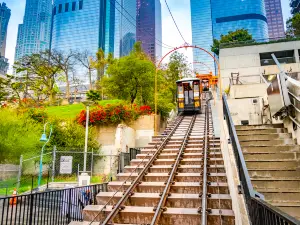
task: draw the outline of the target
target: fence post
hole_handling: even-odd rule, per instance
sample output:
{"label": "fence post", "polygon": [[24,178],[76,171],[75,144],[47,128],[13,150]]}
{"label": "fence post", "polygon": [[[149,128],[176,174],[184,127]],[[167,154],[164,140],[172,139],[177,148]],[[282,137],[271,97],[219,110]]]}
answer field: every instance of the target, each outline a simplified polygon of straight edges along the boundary
{"label": "fence post", "polygon": [[91,179],[93,175],[93,162],[94,158],[92,157],[94,156],[93,152],[93,148],[92,147],[92,151],[91,155],[92,153],[91,158]]}
{"label": "fence post", "polygon": [[22,167],[23,159],[23,155],[21,155],[20,158],[19,168],[18,172],[18,176],[17,180],[18,178],[17,183],[17,193],[18,193],[20,185],[22,172]]}
{"label": "fence post", "polygon": [[53,150],[52,163],[52,180],[51,178],[52,182],[54,182],[55,173],[55,169],[56,155],[56,146],[53,146]]}

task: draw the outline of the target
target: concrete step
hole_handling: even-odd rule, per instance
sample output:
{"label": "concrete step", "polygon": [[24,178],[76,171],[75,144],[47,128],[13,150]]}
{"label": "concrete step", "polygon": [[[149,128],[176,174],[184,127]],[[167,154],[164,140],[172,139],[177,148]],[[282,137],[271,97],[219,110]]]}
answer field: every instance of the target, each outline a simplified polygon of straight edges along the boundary
{"label": "concrete step", "polygon": [[[185,158],[180,161],[181,165],[200,165],[203,163],[203,159],[201,158]],[[175,159],[158,159],[154,161],[154,165],[171,165],[175,163]],[[145,165],[150,160],[148,159],[132,159],[130,163],[131,166],[136,166],[140,164],[141,163]],[[209,158],[208,163],[209,164],[219,164],[219,165],[223,164],[223,159],[221,158]]]}
{"label": "concrete step", "polygon": [[[170,225],[199,225],[201,222],[201,215],[198,211],[198,208],[168,208],[162,215],[159,224]],[[155,212],[154,213],[153,207],[126,206],[125,206],[115,218],[113,222],[115,223],[136,224],[150,224]],[[214,225],[219,224],[235,225],[234,214],[232,210],[224,209],[212,209],[212,212],[208,216],[208,224]],[[105,206],[101,205],[89,205],[83,210],[84,220],[87,221],[92,221],[96,216],[96,221],[101,221],[112,210],[112,206],[108,206],[102,211],[105,213],[98,213]]]}
{"label": "concrete step", "polygon": [[281,170],[258,170],[260,171],[254,170],[248,170],[249,174],[251,178],[272,178],[276,179],[293,178],[299,179],[300,177],[300,171],[294,170],[283,171]]}
{"label": "concrete step", "polygon": [[242,151],[245,153],[269,153],[286,152],[296,152],[300,153],[300,146],[296,145],[287,145],[283,146],[268,146],[264,147],[260,146],[261,147],[251,146],[244,146],[242,147]]}
{"label": "concrete step", "polygon": [[[202,192],[202,185],[198,182],[175,182],[171,187],[170,193],[185,193],[189,194],[200,193]],[[136,192],[153,193],[158,193],[163,192],[165,186],[164,182],[143,182],[136,187]],[[217,194],[229,194],[228,184],[227,183],[215,182],[211,182],[209,186],[208,187],[208,193]],[[131,182],[127,182],[123,185],[124,182],[117,181],[113,181],[108,183],[108,191],[111,192],[119,191],[119,190],[122,185],[122,190],[120,191],[125,191],[131,184]]]}
{"label": "concrete step", "polygon": [[288,133],[280,133],[278,134],[269,134],[251,135],[242,135],[238,136],[239,141],[255,141],[259,140],[259,141],[263,140],[267,141],[270,140],[287,139],[291,139],[292,137],[292,135]]}
{"label": "concrete step", "polygon": [[[178,169],[178,172],[183,173],[199,173],[203,170],[201,165],[180,165]],[[154,165],[150,168],[150,172],[153,173],[167,173],[171,171],[172,167],[171,165]],[[225,169],[223,165],[210,165],[209,169],[208,167],[208,172],[215,173],[225,173]],[[126,166],[124,169],[124,173],[129,173],[133,172],[136,168],[136,166]],[[142,170],[144,166],[142,165],[140,165],[138,169],[135,171],[140,171]]]}
{"label": "concrete step", "polygon": [[236,131],[238,136],[243,135],[253,135],[266,134],[283,133],[287,133],[287,129],[283,128],[271,128],[269,129],[264,129],[248,130],[238,130]]}
{"label": "concrete step", "polygon": [[240,144],[242,148],[245,146],[260,146],[258,147],[265,146],[273,146],[275,145],[280,146],[291,145],[295,144],[293,140],[291,139],[283,139],[279,140],[263,141],[240,141]]}
{"label": "concrete step", "polygon": [[298,189],[296,188],[300,189],[300,180],[290,179],[291,180],[284,179],[280,180],[270,179],[266,179],[252,178],[251,180],[254,188],[266,189],[277,190],[280,192],[279,190],[283,188]]}
{"label": "concrete step", "polygon": [[282,124],[276,124],[270,125],[272,124],[267,124],[265,125],[236,125],[235,128],[237,130],[247,130],[262,129],[278,128],[284,128],[284,125]]}
{"label": "concrete step", "polygon": [[[168,198],[166,203],[166,207],[170,207],[177,208],[181,207],[184,208],[197,208],[201,206],[201,195],[197,194],[184,194],[172,193]],[[153,207],[157,205],[161,197],[159,193],[134,193],[130,198],[126,205],[135,206]],[[211,208],[215,209],[219,208],[224,209],[232,209],[231,197],[227,194],[212,194],[208,199],[208,208]],[[124,194],[120,192],[115,194],[114,192],[102,192],[97,195],[97,204],[102,205],[106,204],[111,198],[110,205],[114,205],[120,200],[123,195]]]}
{"label": "concrete step", "polygon": [[299,160],[300,158],[300,153],[275,153],[273,154],[245,154],[244,157],[246,161],[271,161],[269,162],[278,161],[286,161]]}
{"label": "concrete step", "polygon": [[[175,159],[178,155],[178,153],[179,151],[171,153],[164,153],[164,149],[162,152],[163,153],[158,156],[158,159]],[[199,153],[188,153],[184,152],[183,157],[184,158],[202,158],[203,155],[202,150],[200,151],[197,152]],[[222,153],[220,152],[209,152],[209,157],[221,158],[222,157]],[[135,157],[138,159],[142,159],[145,158],[145,157],[149,159],[150,158],[154,155],[152,154],[139,154]]]}
{"label": "concrete step", "polygon": [[295,170],[299,167],[299,163],[298,162],[294,160],[290,161],[272,161],[274,162],[266,161],[259,161],[253,160],[255,161],[251,161],[247,160],[246,163],[248,170],[287,170]]}
{"label": "concrete step", "polygon": [[284,192],[280,191],[282,192],[259,192],[262,193],[264,196],[266,201],[271,202],[276,202],[274,201],[281,202],[287,202],[296,203],[300,203],[300,192],[291,192],[293,191],[288,192]]}
{"label": "concrete step", "polygon": [[[202,181],[203,176],[199,173],[177,173],[179,174],[175,175],[174,181],[177,182],[198,182]],[[168,180],[169,174],[167,173],[147,173],[149,174],[145,175],[144,180],[146,182],[164,182]],[[211,173],[208,177],[208,181],[213,182],[225,182],[227,181],[225,173]],[[129,178],[130,182],[131,181],[135,180],[138,175],[138,173],[121,173],[117,174],[117,181],[125,181]]]}

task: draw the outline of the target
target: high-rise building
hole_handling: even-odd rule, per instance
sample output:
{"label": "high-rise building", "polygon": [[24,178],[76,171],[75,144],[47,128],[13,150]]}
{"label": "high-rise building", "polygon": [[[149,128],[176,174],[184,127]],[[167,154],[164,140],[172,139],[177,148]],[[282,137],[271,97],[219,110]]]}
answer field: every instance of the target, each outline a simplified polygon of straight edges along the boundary
{"label": "high-rise building", "polygon": [[[191,0],[192,29],[193,39],[193,45],[197,45],[210,51],[214,39],[220,39],[221,35],[225,35],[230,31],[234,31],[238,29],[247,29],[254,39],[259,40],[268,39],[268,30],[266,14],[264,1],[260,0],[249,0],[245,1],[241,0],[202,0],[201,2],[198,0]],[[198,50],[194,50],[194,61],[196,61],[207,64],[208,67],[214,68],[214,61],[205,53],[203,53]],[[204,67],[199,64],[195,64],[194,68],[200,72],[204,70]]]}
{"label": "high-rise building", "polygon": [[291,12],[293,15],[297,13],[300,13],[300,0],[290,0],[290,5],[292,8]]}
{"label": "high-rise building", "polygon": [[105,53],[107,54],[110,52],[112,52],[115,58],[118,58],[129,54],[133,48],[133,46],[136,41],[136,8],[137,0],[107,0],[106,6],[105,41]]}
{"label": "high-rise building", "polygon": [[96,53],[99,48],[104,48],[105,6],[105,1],[101,0],[54,0],[53,11],[53,20],[51,40],[51,49],[63,52],[77,51],[81,52],[86,51],[93,55]]}
{"label": "high-rise building", "polygon": [[9,66],[8,60],[5,56],[6,45],[7,33],[8,24],[10,19],[11,14],[11,10],[7,7],[5,3],[0,3],[0,76],[6,74]]}
{"label": "high-rise building", "polygon": [[160,0],[137,0],[137,41],[141,41],[143,49],[150,58],[154,62],[162,57],[162,32],[161,9],[161,5]]}
{"label": "high-rise building", "polygon": [[51,42],[51,48],[60,51],[67,52],[71,50],[76,51],[88,51],[91,55],[95,55],[99,48],[102,48],[106,54],[112,52],[115,58],[126,55],[131,51],[136,39],[136,34],[135,23],[127,21],[136,17],[136,0],[68,0],[54,0],[53,15],[52,37]]}
{"label": "high-rise building", "polygon": [[49,49],[50,39],[51,22],[52,12],[52,0],[26,0],[25,12],[23,20],[23,24],[20,24],[18,28],[18,34],[16,48],[15,57],[15,61],[18,60],[25,55],[30,55],[30,54]]}
{"label": "high-rise building", "polygon": [[5,56],[6,43],[7,33],[8,24],[10,19],[11,14],[11,10],[7,7],[5,3],[0,3],[0,54],[1,54],[0,56]]}
{"label": "high-rise building", "polygon": [[265,0],[265,5],[267,18],[268,24],[269,38],[272,39],[280,38],[285,36],[284,25],[282,11],[281,4],[281,0]]}

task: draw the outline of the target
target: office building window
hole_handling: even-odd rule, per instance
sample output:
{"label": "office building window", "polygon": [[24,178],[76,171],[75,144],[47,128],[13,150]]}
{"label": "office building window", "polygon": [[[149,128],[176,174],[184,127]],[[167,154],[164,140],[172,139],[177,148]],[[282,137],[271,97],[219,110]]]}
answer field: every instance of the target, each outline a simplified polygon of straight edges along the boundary
{"label": "office building window", "polygon": [[76,2],[72,2],[72,11],[75,11],[76,9]]}
{"label": "office building window", "polygon": [[66,3],[65,6],[65,12],[68,12],[69,10],[69,3]]}
{"label": "office building window", "polygon": [[83,0],[79,1],[79,10],[82,10],[83,6]]}
{"label": "office building window", "polygon": [[62,13],[62,4],[59,4],[59,6],[58,13]]}
{"label": "office building window", "polygon": [[53,15],[56,15],[56,5],[53,9]]}

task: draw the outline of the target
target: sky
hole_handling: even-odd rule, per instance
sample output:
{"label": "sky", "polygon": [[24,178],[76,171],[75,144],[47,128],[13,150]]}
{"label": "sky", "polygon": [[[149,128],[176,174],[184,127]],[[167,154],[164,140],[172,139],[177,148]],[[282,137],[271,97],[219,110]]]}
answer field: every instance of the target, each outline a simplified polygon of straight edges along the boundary
{"label": "sky", "polygon": [[[6,0],[4,1],[11,10],[11,18],[9,22],[7,38],[6,56],[11,64],[14,60],[15,49],[18,30],[18,24],[22,23],[25,9],[25,4],[26,0]],[[170,8],[178,26],[181,31],[186,42],[191,44],[192,42],[191,20],[190,17],[190,0],[167,0],[168,4]],[[162,12],[163,41],[165,43],[171,46],[176,47],[180,46],[184,44],[184,42],[180,36],[173,22],[165,3],[165,0],[161,0]],[[285,21],[290,17],[290,13],[289,0],[282,0],[282,5],[284,20]],[[192,48],[187,50],[181,50],[188,58],[191,63],[192,61]],[[163,54],[165,54],[170,50],[163,48]]]}

